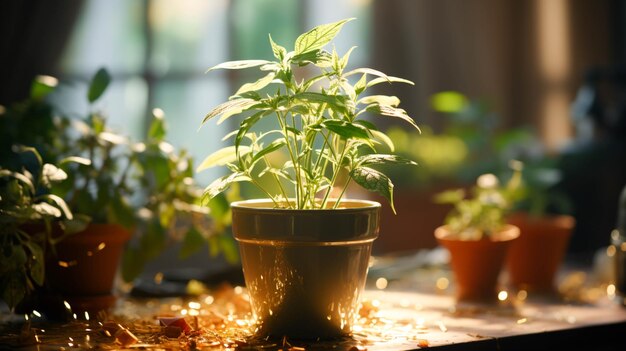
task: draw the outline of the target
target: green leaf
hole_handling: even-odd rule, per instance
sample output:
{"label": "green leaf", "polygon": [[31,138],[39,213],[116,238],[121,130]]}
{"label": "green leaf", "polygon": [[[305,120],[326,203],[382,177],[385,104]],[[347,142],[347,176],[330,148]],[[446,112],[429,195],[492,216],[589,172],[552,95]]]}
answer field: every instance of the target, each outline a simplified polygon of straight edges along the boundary
{"label": "green leaf", "polygon": [[295,46],[295,54],[297,55],[320,49],[331,41],[339,32],[344,24],[349,21],[353,20],[353,18],[345,19],[334,23],[324,24],[316,27],[301,35],[296,39]]}
{"label": "green leaf", "polygon": [[389,149],[390,152],[394,152],[395,148],[395,146],[393,140],[388,136],[384,133],[377,130],[370,129],[369,131],[372,135],[375,141],[379,141],[386,145]]}
{"label": "green leaf", "polygon": [[[240,127],[235,138],[235,145],[237,148],[241,147],[241,143],[246,136],[249,130],[263,117],[271,113],[272,111],[269,110],[265,111],[261,111],[254,114],[246,118],[241,122]],[[241,151],[238,150],[240,155],[241,155]]]}
{"label": "green leaf", "polygon": [[322,122],[322,126],[332,132],[341,136],[342,137],[347,139],[351,138],[366,139],[370,139],[366,128],[357,124],[350,123],[345,121],[333,120],[326,120]]}
{"label": "green leaf", "polygon": [[159,141],[164,140],[166,134],[166,130],[165,121],[163,117],[159,117],[155,114],[150,125],[148,133],[148,138]]}
{"label": "green leaf", "polygon": [[208,69],[207,72],[218,69],[242,69],[259,66],[267,64],[272,63],[272,61],[262,60],[239,60],[235,61],[230,61],[219,64]]}
{"label": "green leaf", "polygon": [[203,124],[210,119],[222,115],[218,122],[219,125],[224,120],[229,117],[233,115],[238,114],[249,108],[257,103],[257,101],[252,99],[246,98],[242,98],[238,99],[230,100],[221,104],[216,107],[205,116],[201,124]]}
{"label": "green leaf", "polygon": [[368,167],[359,167],[352,170],[350,173],[351,178],[358,184],[364,188],[371,191],[377,192],[388,200],[393,211],[395,214],[395,210],[393,202],[393,184],[387,176],[378,171]]}
{"label": "green leaf", "polygon": [[284,58],[287,52],[285,48],[275,43],[272,38],[269,34],[269,39],[272,50],[275,58],[282,61]]}
{"label": "green leaf", "polygon": [[366,108],[367,111],[376,113],[382,115],[399,118],[405,121],[415,128],[421,132],[420,128],[417,125],[413,119],[408,115],[404,109],[383,105],[373,104]]}
{"label": "green leaf", "polygon": [[287,144],[286,139],[282,138],[280,139],[275,140],[266,147],[261,150],[255,154],[254,155],[251,162],[251,167],[259,160],[265,156],[281,148]]}
{"label": "green leaf", "polygon": [[54,202],[58,208],[60,208],[64,215],[66,219],[71,220],[73,219],[73,215],[70,209],[66,203],[64,199],[54,194],[47,194],[46,198]]}
{"label": "green leaf", "polygon": [[178,257],[181,259],[186,259],[192,255],[197,252],[206,244],[206,240],[202,235],[195,227],[191,227],[185,236],[182,242],[181,247],[178,253]]}
{"label": "green leaf", "polygon": [[44,184],[50,184],[54,182],[58,182],[67,179],[68,176],[66,172],[52,164],[47,163],[43,165],[42,173],[43,179]]}
{"label": "green leaf", "polygon": [[273,81],[276,75],[276,73],[275,72],[271,72],[267,74],[267,75],[253,83],[247,83],[241,86],[237,92],[236,91],[235,95],[239,95],[250,91],[257,91],[265,87]]}
{"label": "green leaf", "polygon": [[120,196],[116,196],[111,199],[111,204],[109,207],[110,214],[113,216],[115,224],[116,222],[127,228],[131,228],[135,222],[135,213],[133,207],[129,205],[125,199]]}
{"label": "green leaf", "polygon": [[[236,146],[229,146],[216,151],[205,158],[197,168],[195,172],[199,172],[205,169],[210,168],[216,166],[223,166],[227,164],[235,162],[237,159],[236,150]],[[243,145],[238,147],[240,155],[246,154],[250,152],[252,149],[248,146]]]}
{"label": "green leaf", "polygon": [[225,190],[233,183],[245,181],[251,181],[253,180],[242,172],[234,172],[232,174],[218,178],[206,187],[204,191],[205,193],[206,200],[210,200],[217,195]]}
{"label": "green leaf", "polygon": [[29,266],[29,272],[30,276],[33,280],[38,286],[42,286],[44,282],[45,272],[44,250],[40,245],[33,241],[29,241],[25,243],[30,252],[30,256],[31,258]]}
{"label": "green leaf", "polygon": [[72,162],[87,166],[91,165],[91,160],[88,158],[75,156],[71,156],[63,159],[58,163],[61,165]]}
{"label": "green leaf", "polygon": [[366,83],[366,89],[381,83],[402,83],[412,85],[415,83],[409,80],[397,77],[389,76],[385,76],[387,77],[382,77],[376,78]]}
{"label": "green leaf", "polygon": [[49,204],[45,202],[40,202],[42,203],[33,204],[32,207],[35,212],[44,217],[53,217],[58,218],[62,216],[62,212],[56,207]]}
{"label": "green leaf", "polygon": [[328,95],[320,93],[312,92],[302,92],[304,93],[295,94],[294,97],[295,100],[302,100],[307,102],[318,103],[325,103],[329,105],[334,110],[345,114],[346,108],[346,97],[339,95]]}
{"label": "green leaf", "polygon": [[54,90],[58,84],[58,80],[54,77],[43,75],[38,75],[33,82],[31,86],[30,97],[35,100],[40,100],[44,98],[49,94],[54,91]]}
{"label": "green leaf", "polygon": [[360,99],[356,104],[367,104],[365,105],[374,104],[385,105],[389,106],[396,107],[400,104],[400,99],[394,96],[378,95],[371,95]]}
{"label": "green leaf", "polygon": [[111,78],[107,70],[103,68],[100,68],[93,77],[90,84],[88,92],[88,100],[91,104],[98,99],[104,92],[108,86],[111,80]]}
{"label": "green leaf", "polygon": [[24,275],[19,272],[14,272],[1,277],[0,278],[0,290],[2,293],[2,298],[6,303],[11,310],[23,299],[26,294],[27,290],[26,281]]}
{"label": "green leaf", "polygon": [[407,158],[398,155],[384,154],[370,154],[362,157],[358,160],[359,165],[364,166],[375,164],[396,164],[417,165],[417,163]]}

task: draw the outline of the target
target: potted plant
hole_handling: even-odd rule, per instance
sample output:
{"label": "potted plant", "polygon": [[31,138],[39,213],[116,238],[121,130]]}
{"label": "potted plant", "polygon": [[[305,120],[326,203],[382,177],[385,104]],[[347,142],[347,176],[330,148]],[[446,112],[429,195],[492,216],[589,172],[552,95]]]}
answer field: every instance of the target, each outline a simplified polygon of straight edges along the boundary
{"label": "potted plant", "polygon": [[450,190],[441,193],[436,196],[435,202],[454,205],[445,220],[445,224],[437,228],[434,234],[439,243],[450,252],[450,263],[456,282],[456,297],[459,302],[467,301],[490,302],[497,301],[499,277],[505,261],[508,248],[520,235],[519,228],[507,222],[507,215],[518,197],[521,178],[521,169],[517,163],[513,163],[515,171],[507,184],[501,185],[497,177],[490,173],[479,176],[470,196],[466,196],[464,189]]}
{"label": "potted plant", "polygon": [[55,245],[60,238],[51,236],[53,226],[58,225],[67,234],[81,229],[81,223],[74,220],[73,214],[63,199],[50,193],[50,187],[55,183],[65,180],[68,176],[55,165],[44,163],[36,149],[29,147],[19,147],[18,154],[33,161],[24,164],[18,172],[0,167],[0,297],[11,310],[21,302],[25,296],[44,284],[46,266],[45,255],[48,248]]}
{"label": "potted plant", "polygon": [[[258,336],[304,338],[312,339],[336,337],[349,334],[356,316],[359,298],[365,282],[372,242],[378,236],[380,203],[370,201],[346,199],[346,190],[351,182],[386,197],[393,209],[393,184],[387,176],[370,166],[384,164],[415,164],[409,160],[396,155],[376,153],[380,144],[392,144],[391,140],[364,117],[369,114],[400,119],[417,128],[413,120],[399,106],[397,97],[381,95],[362,96],[367,89],[380,83],[411,82],[368,68],[347,69],[351,50],[343,56],[324,50],[350,18],[338,22],[320,25],[299,36],[292,52],[268,38],[275,61],[261,60],[232,61],[219,64],[210,69],[238,69],[258,67],[264,76],[256,81],[243,84],[229,100],[219,105],[207,114],[202,124],[219,116],[218,124],[235,115],[245,116],[237,129],[227,135],[234,143],[211,154],[199,165],[199,170],[214,166],[227,166],[229,173],[212,182],[205,190],[209,199],[228,188],[233,183],[248,182],[258,187],[266,198],[232,203],[233,233],[239,244],[245,280],[256,320]],[[281,162],[270,162],[281,151],[285,151],[287,159]]]}
{"label": "potted plant", "polygon": [[[144,263],[155,258],[173,240],[182,240],[181,255],[187,255],[203,247],[209,241],[214,252],[227,247],[227,241],[214,239],[228,226],[229,212],[221,209],[217,200],[210,204],[215,210],[210,219],[207,208],[201,206],[202,190],[193,179],[193,159],[183,150],[179,152],[165,140],[166,127],[162,111],[155,109],[146,141],[136,142],[108,128],[104,114],[93,111],[84,119],[55,115],[55,105],[42,98],[54,90],[57,81],[47,78],[35,82],[36,89],[30,99],[7,108],[0,121],[8,125],[41,122],[49,127],[44,134],[52,137],[43,139],[28,133],[12,133],[9,127],[6,131],[9,146],[16,143],[32,144],[44,150],[47,158],[54,162],[70,155],[73,162],[59,165],[67,176],[66,182],[52,185],[50,192],[65,201],[75,216],[87,219],[89,223],[82,231],[59,239],[47,251],[46,282],[25,309],[38,307],[41,312],[49,311],[52,318],[60,317],[58,305],[65,301],[69,302],[75,312],[94,312],[111,307],[115,300],[113,285],[123,253],[122,278],[129,282],[142,272]],[[107,89],[110,79],[106,70],[100,69],[90,82],[87,99],[90,104],[97,101]],[[2,163],[14,164],[10,152]],[[53,237],[62,235],[52,230]]]}
{"label": "potted plant", "polygon": [[524,162],[524,170],[522,180],[520,198],[512,211],[507,218],[508,222],[520,227],[520,236],[510,247],[506,265],[508,273],[509,283],[515,288],[542,294],[553,294],[557,291],[556,286],[556,279],[559,268],[566,254],[568,243],[575,225],[575,219],[570,213],[570,203],[565,195],[557,190],[554,186],[560,181],[560,174],[549,158]]}

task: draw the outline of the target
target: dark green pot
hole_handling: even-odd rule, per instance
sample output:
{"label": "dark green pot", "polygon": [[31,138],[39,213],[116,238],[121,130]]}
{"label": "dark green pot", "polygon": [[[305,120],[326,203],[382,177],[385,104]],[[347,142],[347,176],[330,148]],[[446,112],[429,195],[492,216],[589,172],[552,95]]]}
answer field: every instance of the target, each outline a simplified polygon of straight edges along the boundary
{"label": "dark green pot", "polygon": [[359,299],[365,284],[372,244],[378,235],[380,204],[372,201],[346,200],[341,202],[341,208],[318,210],[292,210],[275,208],[270,200],[253,200],[232,203],[233,233],[239,243],[245,280],[258,326],[256,334],[262,337],[286,337],[298,339],[328,339],[349,335],[358,316]]}

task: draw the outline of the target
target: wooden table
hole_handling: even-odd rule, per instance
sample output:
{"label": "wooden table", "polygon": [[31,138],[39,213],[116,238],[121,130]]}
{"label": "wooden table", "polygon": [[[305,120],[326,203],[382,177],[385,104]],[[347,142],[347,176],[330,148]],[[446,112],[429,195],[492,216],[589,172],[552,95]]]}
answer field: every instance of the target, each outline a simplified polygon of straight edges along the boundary
{"label": "wooden table", "polygon": [[[103,349],[185,350],[196,344],[198,349],[215,350],[279,350],[367,350],[372,351],[433,349],[442,350],[547,350],[562,349],[605,350],[626,350],[626,308],[616,303],[611,285],[598,279],[590,279],[589,272],[570,270],[561,279],[561,294],[548,297],[509,291],[501,296],[502,301],[491,304],[458,304],[453,297],[454,287],[447,269],[430,267],[403,273],[400,278],[392,272],[372,270],[367,288],[362,298],[364,311],[370,314],[356,325],[353,338],[334,342],[301,342],[286,340],[256,344],[242,343],[248,326],[241,315],[248,311],[245,288],[230,288],[186,298],[148,299],[120,298],[115,312],[109,317],[133,332],[139,339],[135,345],[118,345],[113,338],[102,335],[101,326],[94,315],[87,322],[83,316],[77,316],[77,320],[66,324],[46,322],[31,315],[31,326],[40,341],[39,345],[24,343],[30,335],[22,335],[22,343],[18,342],[23,321],[22,317],[12,316],[22,323],[6,323],[7,315],[3,315],[5,323],[0,326],[0,349],[31,350],[85,349],[96,346]],[[217,332],[220,342],[210,344],[208,339],[168,338],[163,336],[156,316],[183,315],[192,327],[203,330],[217,319],[226,326]]]}

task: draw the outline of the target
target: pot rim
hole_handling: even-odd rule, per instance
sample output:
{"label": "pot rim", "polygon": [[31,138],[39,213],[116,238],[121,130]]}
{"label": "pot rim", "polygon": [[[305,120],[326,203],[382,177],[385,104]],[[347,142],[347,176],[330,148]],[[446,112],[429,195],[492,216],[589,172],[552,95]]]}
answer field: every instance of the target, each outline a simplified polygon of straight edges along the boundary
{"label": "pot rim", "polygon": [[[335,213],[340,212],[348,213],[354,211],[359,211],[377,209],[383,206],[377,201],[358,199],[343,199],[339,201],[343,206],[338,208],[312,209],[294,209],[274,207],[274,202],[268,198],[261,198],[259,199],[253,199],[237,201],[231,203],[230,206],[239,210],[261,212],[274,212],[278,211],[286,213],[294,213],[305,214],[309,213],[313,214],[317,213],[318,214],[329,212]],[[337,199],[330,199],[329,203],[334,203]],[[290,197],[289,202],[294,201]]]}
{"label": "pot rim", "polygon": [[503,226],[501,230],[497,232],[496,238],[492,237],[484,237],[479,240],[470,240],[458,239],[449,229],[447,224],[441,225],[435,229],[434,234],[437,240],[454,241],[463,241],[474,242],[486,240],[494,242],[498,242],[514,240],[520,236],[520,228],[515,225],[507,223]]}

